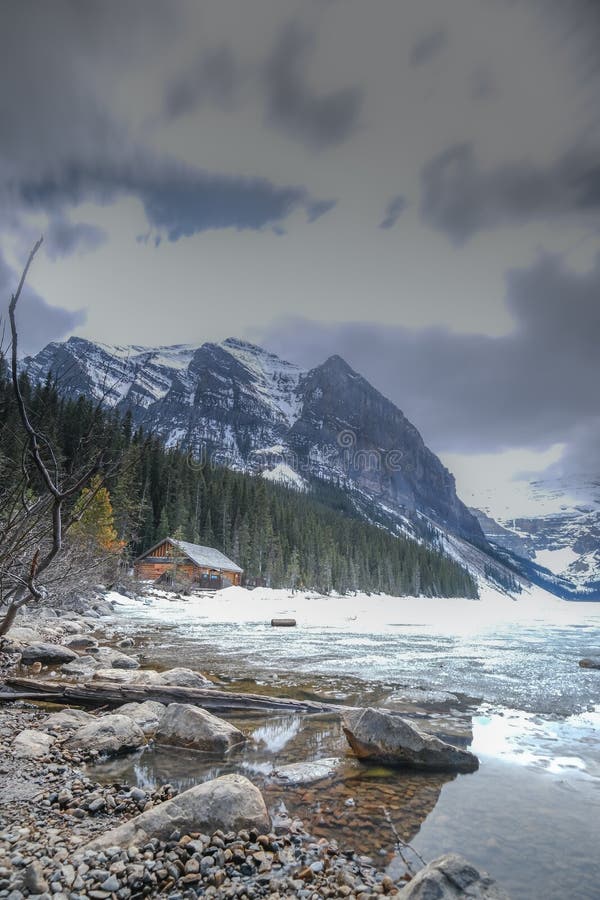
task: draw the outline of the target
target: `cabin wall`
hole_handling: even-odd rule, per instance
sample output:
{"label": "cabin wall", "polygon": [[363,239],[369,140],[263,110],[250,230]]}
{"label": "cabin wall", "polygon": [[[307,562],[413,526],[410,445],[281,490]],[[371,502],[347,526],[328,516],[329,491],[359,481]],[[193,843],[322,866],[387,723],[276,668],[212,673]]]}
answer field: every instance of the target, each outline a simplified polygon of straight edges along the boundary
{"label": "cabin wall", "polygon": [[155,580],[165,573],[172,571],[175,567],[178,574],[189,580],[207,582],[207,577],[212,574],[221,575],[235,585],[240,585],[240,573],[223,570],[222,573],[208,567],[197,566],[188,560],[175,562],[172,558],[166,558],[161,544],[151,556],[139,561],[134,564],[134,570],[136,577],[142,580]]}

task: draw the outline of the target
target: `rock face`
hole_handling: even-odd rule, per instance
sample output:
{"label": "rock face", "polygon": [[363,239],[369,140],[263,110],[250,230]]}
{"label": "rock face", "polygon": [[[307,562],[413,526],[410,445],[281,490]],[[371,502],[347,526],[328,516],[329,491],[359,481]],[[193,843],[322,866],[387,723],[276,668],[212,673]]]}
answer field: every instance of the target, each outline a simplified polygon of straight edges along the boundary
{"label": "rock face", "polygon": [[594,657],[584,658],[579,661],[579,666],[583,668],[600,669],[600,656]]}
{"label": "rock face", "polygon": [[144,734],[153,734],[157,729],[160,721],[167,708],[163,704],[157,701],[150,700],[140,703],[133,702],[125,704],[115,710],[115,714],[127,716],[140,727]]}
{"label": "rock face", "polygon": [[487,873],[479,871],[458,854],[448,854],[433,861],[423,868],[396,896],[400,900],[463,900],[468,897],[477,900],[510,900],[508,896]]}
{"label": "rock face", "polygon": [[167,839],[175,829],[184,834],[199,832],[212,834],[217,830],[238,832],[243,829],[255,829],[260,833],[267,833],[272,825],[264,800],[258,788],[242,775],[232,774],[196,786],[163,803],[93,840],[86,848],[99,849],[115,846],[127,847],[131,845],[142,846],[152,838]]}
{"label": "rock face", "polygon": [[30,729],[25,729],[17,735],[13,742],[13,748],[14,752],[21,756],[29,758],[43,757],[47,755],[54,741],[53,737],[41,731]]}
{"label": "rock face", "polygon": [[[439,524],[477,542],[484,542],[481,526],[456,495],[454,478],[425,444],[417,430],[401,411],[339,357],[334,355],[308,373],[254,345],[231,337],[219,344],[149,348],[132,347],[125,358],[122,349],[98,344],[74,336],[64,343],[53,343],[23,364],[32,379],[42,381],[51,369],[67,395],[92,397],[123,412],[131,411],[135,424],[149,427],[164,439],[176,440],[184,447],[205,447],[209,456],[246,471],[275,472],[282,463],[297,467],[299,473],[345,484],[373,503],[384,502],[388,509],[406,518],[420,511]],[[108,371],[128,390],[100,391],[101,373]]]}
{"label": "rock face", "polygon": [[68,748],[112,754],[136,749],[146,744],[146,739],[143,732],[135,722],[127,716],[111,714],[100,717],[81,727],[68,739],[67,744]]}
{"label": "rock face", "polygon": [[468,751],[462,750],[423,732],[404,719],[384,711],[372,708],[351,710],[343,716],[343,730],[354,753],[360,759],[368,759],[396,766],[431,770],[468,772],[475,771],[479,765],[477,757]]}
{"label": "rock face", "polygon": [[233,725],[200,708],[187,704],[174,703],[169,705],[160,722],[155,737],[157,743],[189,747],[197,750],[221,754],[246,741],[245,735]]}
{"label": "rock face", "polygon": [[67,647],[55,644],[40,642],[35,642],[22,649],[21,661],[26,664],[30,664],[35,662],[48,663],[66,663],[78,659],[78,654],[73,650]]}

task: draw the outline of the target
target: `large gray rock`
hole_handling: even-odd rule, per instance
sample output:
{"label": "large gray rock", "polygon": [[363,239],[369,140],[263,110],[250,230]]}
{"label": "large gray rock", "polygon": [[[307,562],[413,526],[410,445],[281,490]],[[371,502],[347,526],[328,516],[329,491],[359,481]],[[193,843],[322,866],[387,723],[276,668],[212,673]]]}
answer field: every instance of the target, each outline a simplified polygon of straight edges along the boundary
{"label": "large gray rock", "polygon": [[149,700],[139,703],[133,702],[124,704],[114,711],[117,714],[127,716],[138,725],[145,734],[153,734],[157,729],[160,721],[166,709],[165,705],[157,701]]}
{"label": "large gray rock", "polygon": [[475,900],[510,900],[508,896],[487,873],[479,871],[458,854],[447,854],[428,864],[404,887],[396,894],[397,900],[464,900],[468,898]]}
{"label": "large gray rock", "polygon": [[42,642],[35,642],[25,647],[22,651],[21,660],[23,664],[31,664],[35,662],[48,663],[64,663],[69,662],[78,658],[78,654],[73,650],[64,646]]}
{"label": "large gray rock", "polygon": [[263,798],[258,788],[242,775],[230,774],[198,785],[124,823],[118,827],[101,835],[88,844],[84,849],[101,849],[113,846],[127,847],[131,845],[144,846],[151,838],[166,839],[177,829],[183,834],[200,832],[211,835],[217,830],[238,832],[243,829],[255,829],[261,833],[269,833],[271,826],[270,818]]}
{"label": "large gray rock", "polygon": [[161,680],[164,685],[194,688],[214,687],[213,682],[204,676],[190,669],[186,668],[176,667],[160,673]]}
{"label": "large gray rock", "polygon": [[95,720],[95,717],[83,710],[77,709],[64,709],[49,716],[45,723],[45,727],[51,731],[60,731],[74,730]]}
{"label": "large gray rock", "polygon": [[343,730],[354,753],[359,759],[365,759],[403,767],[444,771],[457,771],[466,772],[475,771],[479,765],[477,757],[468,751],[457,748],[431,735],[427,734],[399,716],[373,708],[351,710],[343,716]]}
{"label": "large gray rock", "polygon": [[584,668],[599,669],[600,671],[600,656],[595,657],[582,658],[579,662],[579,666]]}
{"label": "large gray rock", "polygon": [[48,754],[55,739],[51,736],[41,731],[30,729],[25,729],[16,736],[13,742],[13,751],[20,756],[30,758],[44,757]]}
{"label": "large gray rock", "polygon": [[98,648],[98,642],[96,639],[86,635],[78,634],[65,640],[64,645],[74,650],[79,651],[83,650],[87,651]]}
{"label": "large gray rock", "polygon": [[100,717],[79,728],[67,741],[67,746],[72,749],[81,749],[89,751],[112,754],[136,749],[146,744],[146,739],[143,732],[135,722],[127,716],[111,714]]}
{"label": "large gray rock", "polygon": [[76,635],[81,633],[84,629],[84,625],[81,621],[70,619],[65,618],[61,618],[60,623],[60,627],[63,632],[67,634]]}
{"label": "large gray rock", "polygon": [[174,703],[169,705],[160,722],[155,737],[156,743],[183,746],[207,752],[224,753],[245,741],[246,737],[238,728],[206,711],[189,704]]}
{"label": "large gray rock", "polygon": [[90,655],[83,655],[72,661],[61,665],[61,672],[70,677],[81,678],[87,678],[91,677],[100,665],[96,658]]}
{"label": "large gray rock", "polygon": [[104,647],[100,647],[95,656],[101,666],[106,668],[111,667],[119,669],[135,669],[139,668],[139,662],[135,659],[113,648]]}
{"label": "large gray rock", "polygon": [[274,780],[282,784],[294,785],[296,786],[316,782],[334,776],[339,769],[341,764],[340,758],[325,758],[309,762],[296,763],[280,766],[272,770],[271,776]]}

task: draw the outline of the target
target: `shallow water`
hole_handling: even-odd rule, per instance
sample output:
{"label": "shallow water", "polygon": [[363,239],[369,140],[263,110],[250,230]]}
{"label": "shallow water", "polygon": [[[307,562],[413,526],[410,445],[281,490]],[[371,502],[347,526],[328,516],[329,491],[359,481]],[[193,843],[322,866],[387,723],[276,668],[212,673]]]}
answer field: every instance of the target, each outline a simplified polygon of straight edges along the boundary
{"label": "shallow water", "polygon": [[[399,864],[391,825],[427,859],[453,849],[488,869],[515,898],[595,898],[600,896],[598,837],[600,830],[600,672],[578,668],[577,661],[600,650],[600,611],[593,605],[562,604],[547,610],[506,607],[491,610],[463,601],[410,601],[375,598],[339,602],[315,598],[303,608],[297,598],[261,597],[255,592],[251,609],[220,600],[175,602],[159,599],[153,607],[131,602],[122,608],[148,664],[189,666],[208,673],[234,688],[305,697],[326,697],[348,704],[384,704],[414,717],[430,730],[478,753],[482,765],[474,775],[434,776],[358,766],[349,754],[336,716],[246,717],[232,720],[256,741],[224,762],[193,753],[155,749],[102,767],[102,776],[145,784],[170,781],[183,788],[226,771],[242,771],[262,786],[273,813],[300,817],[315,835],[338,838],[345,845],[370,854],[393,873]],[[279,787],[269,776],[272,765],[336,756],[344,760],[335,778],[304,788]],[[295,613],[300,627],[281,631],[268,626],[271,615]]]}

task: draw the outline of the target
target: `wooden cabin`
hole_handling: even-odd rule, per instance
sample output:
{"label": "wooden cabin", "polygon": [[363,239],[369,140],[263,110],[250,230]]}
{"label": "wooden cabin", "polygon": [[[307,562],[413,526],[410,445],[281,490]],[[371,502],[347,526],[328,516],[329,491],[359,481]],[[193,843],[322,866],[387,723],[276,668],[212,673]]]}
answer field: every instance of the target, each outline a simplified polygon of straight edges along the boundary
{"label": "wooden cabin", "polygon": [[216,549],[168,537],[162,540],[147,550],[134,561],[134,570],[136,577],[145,580],[155,580],[164,574],[170,574],[175,580],[178,576],[196,583],[201,587],[219,589],[226,586],[240,584],[243,571],[237,564]]}

